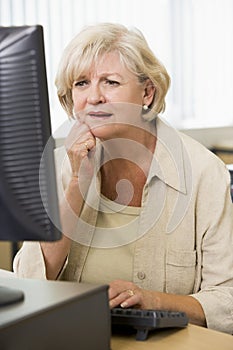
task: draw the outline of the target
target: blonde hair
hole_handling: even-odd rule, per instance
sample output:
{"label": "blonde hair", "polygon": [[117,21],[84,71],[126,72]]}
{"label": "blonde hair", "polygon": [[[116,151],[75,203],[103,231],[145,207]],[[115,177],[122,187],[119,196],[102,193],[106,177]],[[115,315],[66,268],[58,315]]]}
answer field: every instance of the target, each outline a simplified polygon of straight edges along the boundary
{"label": "blonde hair", "polygon": [[58,69],[55,81],[58,96],[61,104],[65,110],[68,116],[72,116],[73,112],[72,89],[73,82],[86,71],[91,67],[92,63],[105,54],[114,51],[119,53],[120,59],[127,69],[137,76],[140,84],[149,78],[155,87],[155,96],[153,101],[149,108],[156,114],[165,111],[165,97],[170,84],[170,78],[165,68],[150,49],[142,33],[136,28],[129,30],[124,26],[119,24],[105,23],[89,26],[85,28],[77,35],[73,39],[64,50]]}

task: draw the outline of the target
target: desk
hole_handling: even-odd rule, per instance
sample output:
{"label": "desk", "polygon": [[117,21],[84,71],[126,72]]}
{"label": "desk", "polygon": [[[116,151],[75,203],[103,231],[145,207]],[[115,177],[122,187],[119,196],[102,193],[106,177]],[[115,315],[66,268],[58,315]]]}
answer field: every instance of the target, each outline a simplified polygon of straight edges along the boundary
{"label": "desk", "polygon": [[[192,325],[188,325],[188,327],[183,329],[161,330],[149,334],[147,341],[136,341],[134,336],[114,335],[111,339],[111,350],[149,350],[153,349],[158,350],[233,350],[233,336],[223,333]],[[47,298],[52,297],[53,301],[55,291],[51,290],[53,284],[59,282],[47,282],[44,286],[42,281],[26,281],[22,284],[15,276],[14,274],[0,269],[0,283],[10,286],[17,287],[25,287],[28,294],[27,307],[29,309],[29,303],[33,303],[34,288],[32,284],[36,284],[36,287],[40,286],[39,290],[40,298],[43,302],[43,307],[45,302],[49,303]],[[61,282],[56,287],[56,298],[58,298],[57,293],[62,293],[63,297],[59,296],[66,299],[72,296],[78,296],[78,290],[82,286],[77,287],[77,284],[70,283],[65,285]],[[99,301],[94,304],[100,308],[102,314],[105,307]],[[80,342],[79,327],[74,330]],[[78,305],[79,310],[75,316],[76,320],[75,323],[77,326],[77,318],[80,313],[80,305]],[[3,313],[0,318],[0,326],[3,321]],[[26,288],[28,283],[30,285],[31,289]],[[107,334],[107,324],[104,333]],[[61,348],[63,350],[69,347],[65,346]],[[75,344],[78,345],[78,340],[75,340]],[[64,330],[61,333],[63,339]],[[102,323],[98,321],[99,327]],[[60,348],[57,344],[56,350]],[[45,293],[46,288],[49,293]],[[37,298],[37,307],[39,307],[38,302]],[[87,303],[90,304],[90,299]],[[20,303],[17,307],[20,307]],[[70,315],[67,319],[70,319]],[[58,335],[56,334],[56,340]],[[105,348],[103,346],[101,350]]]}
{"label": "desk", "polygon": [[39,350],[71,350],[75,349],[86,350],[96,349],[96,343],[101,350],[110,350],[110,316],[108,300],[108,285],[99,285],[77,284],[77,282],[48,281],[12,278],[15,275],[6,273],[6,277],[0,277],[0,286],[22,290],[25,296],[24,300],[20,302],[0,308],[0,350],[24,350],[28,349]]}
{"label": "desk", "polygon": [[153,349],[162,350],[233,350],[233,336],[220,332],[218,332],[208,329],[192,325],[188,325],[188,327],[183,329],[174,330],[160,330],[156,333],[150,334],[146,341],[136,341],[134,336],[114,335],[111,341],[111,350],[149,350]]}

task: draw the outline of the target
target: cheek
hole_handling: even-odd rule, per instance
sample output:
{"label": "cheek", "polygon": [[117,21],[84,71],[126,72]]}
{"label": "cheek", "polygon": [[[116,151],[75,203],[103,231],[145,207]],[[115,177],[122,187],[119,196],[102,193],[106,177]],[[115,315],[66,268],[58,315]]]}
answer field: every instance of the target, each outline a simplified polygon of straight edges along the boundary
{"label": "cheek", "polygon": [[73,109],[73,117],[81,122],[85,121],[84,120],[84,116],[82,111],[84,111],[85,107],[85,103],[82,101],[84,101],[82,97],[78,94],[72,91]]}
{"label": "cheek", "polygon": [[77,94],[77,92],[73,91],[72,92],[72,97],[74,108],[76,111],[80,111],[80,110],[84,109],[85,104],[84,100],[85,102],[85,100],[81,93]]}
{"label": "cheek", "polygon": [[137,88],[133,91],[132,89],[132,98],[135,99],[135,103],[138,103],[140,105],[142,104],[144,93],[144,89],[143,91],[141,87],[139,87]]}
{"label": "cheek", "polygon": [[122,91],[122,102],[128,102],[137,104],[141,105],[142,103],[143,97],[143,93],[142,89],[134,86],[131,87],[124,91]]}

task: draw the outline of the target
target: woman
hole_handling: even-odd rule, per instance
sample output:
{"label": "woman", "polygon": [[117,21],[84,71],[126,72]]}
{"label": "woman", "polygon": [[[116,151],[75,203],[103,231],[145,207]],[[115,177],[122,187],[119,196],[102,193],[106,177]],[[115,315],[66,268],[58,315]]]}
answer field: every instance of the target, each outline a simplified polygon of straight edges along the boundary
{"label": "woman", "polygon": [[229,185],[229,175],[224,164],[210,152],[190,138],[177,132],[161,120],[157,115],[165,110],[165,97],[170,81],[167,72],[151,51],[141,33],[116,24],[100,24],[85,28],[68,46],[63,54],[56,79],[59,98],[69,117],[75,118],[76,122],[66,140],[65,147],[57,150],[56,155],[63,236],[61,241],[54,243],[25,243],[15,259],[14,268],[19,276],[26,277],[73,280],[92,283],[108,283],[110,306],[133,307],[185,311],[192,323],[226,332],[233,333],[232,307],[233,303],[233,216]]}

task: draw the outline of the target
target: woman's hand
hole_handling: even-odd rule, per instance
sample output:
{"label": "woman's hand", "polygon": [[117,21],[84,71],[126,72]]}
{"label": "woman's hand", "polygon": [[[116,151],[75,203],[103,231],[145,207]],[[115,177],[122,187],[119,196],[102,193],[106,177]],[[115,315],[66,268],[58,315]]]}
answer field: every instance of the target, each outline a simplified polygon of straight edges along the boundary
{"label": "woman's hand", "polygon": [[60,215],[62,226],[62,230],[65,235],[75,240],[76,238],[77,221],[80,215],[90,183],[93,177],[94,165],[94,159],[93,155],[95,144],[95,138],[86,124],[76,121],[65,141],[65,145],[69,160],[72,174],[68,184],[65,189],[63,198],[60,203]]}
{"label": "woman's hand", "polygon": [[130,282],[122,280],[116,280],[111,282],[109,286],[109,298],[110,308],[116,307],[129,308],[133,307],[143,309],[152,309],[163,310],[178,311],[185,312],[189,318],[189,322],[201,326],[206,326],[206,321],[204,312],[201,305],[198,300],[191,296],[187,295],[178,295],[155,291],[145,290]]}
{"label": "woman's hand", "polygon": [[116,307],[120,307],[124,308],[135,307],[143,309],[159,308],[159,305],[156,306],[156,297],[155,292],[143,289],[134,284],[134,283],[122,280],[116,280],[110,283],[109,294],[109,300],[111,308]]}
{"label": "woman's hand", "polygon": [[87,172],[91,170],[90,162],[88,160],[88,153],[95,147],[96,141],[88,126],[84,123],[77,121],[72,128],[65,141],[65,145],[66,149],[69,159],[72,171],[72,175],[75,177],[79,177],[81,175],[80,171],[82,166],[84,166],[83,170]]}

